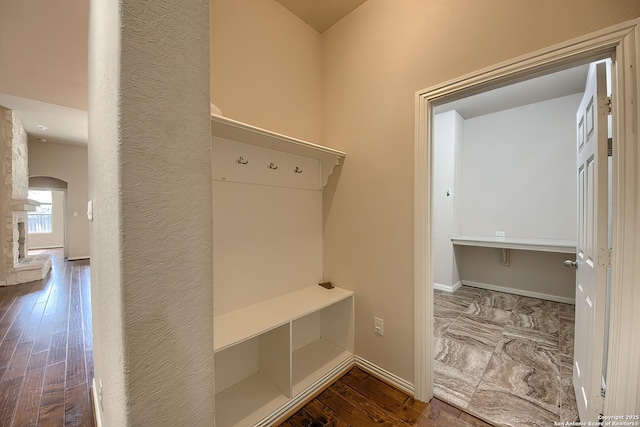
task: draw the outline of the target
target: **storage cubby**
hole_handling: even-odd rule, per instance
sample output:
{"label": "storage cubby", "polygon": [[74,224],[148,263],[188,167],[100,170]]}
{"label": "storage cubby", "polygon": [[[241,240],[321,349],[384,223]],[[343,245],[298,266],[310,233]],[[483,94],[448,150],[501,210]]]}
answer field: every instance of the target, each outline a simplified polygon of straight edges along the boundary
{"label": "storage cubby", "polygon": [[346,360],[353,357],[353,299],[349,298],[303,317],[292,322],[293,370],[293,396],[297,395],[327,374],[333,367],[338,366]]}
{"label": "storage cubby", "polygon": [[322,191],[334,168],[346,154],[341,152],[264,130],[219,116],[212,116],[212,166],[214,266],[214,350],[217,427],[271,425],[353,364],[354,293],[338,287],[327,289],[316,284],[324,280],[322,272]]}
{"label": "storage cubby", "polygon": [[285,403],[291,395],[290,358],[290,328],[288,324],[263,333],[258,336],[229,347],[215,354],[216,418],[218,426],[245,425],[252,425]]}

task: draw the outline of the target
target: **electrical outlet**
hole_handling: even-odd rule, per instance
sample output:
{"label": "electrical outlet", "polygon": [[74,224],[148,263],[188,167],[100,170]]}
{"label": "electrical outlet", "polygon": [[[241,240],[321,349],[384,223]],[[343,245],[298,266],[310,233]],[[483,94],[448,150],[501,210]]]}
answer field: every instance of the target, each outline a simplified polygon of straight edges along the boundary
{"label": "electrical outlet", "polygon": [[378,335],[383,336],[384,334],[384,320],[380,318],[376,317],[374,317],[374,333]]}

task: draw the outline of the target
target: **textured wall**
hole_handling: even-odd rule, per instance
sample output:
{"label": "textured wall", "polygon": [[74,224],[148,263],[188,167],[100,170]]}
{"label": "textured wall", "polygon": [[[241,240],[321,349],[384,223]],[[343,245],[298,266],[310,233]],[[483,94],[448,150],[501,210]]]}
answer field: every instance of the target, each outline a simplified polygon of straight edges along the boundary
{"label": "textured wall", "polygon": [[94,203],[94,221],[91,225],[92,299],[94,322],[95,379],[103,384],[103,402],[99,410],[104,426],[212,426],[214,417],[211,187],[209,129],[209,8],[207,0],[190,2],[188,8],[181,2],[167,0],[112,2],[96,0],[91,3],[89,122],[89,194]]}
{"label": "textured wall", "polygon": [[86,147],[75,146],[48,142],[44,143],[37,141],[29,141],[29,176],[40,176],[56,178],[67,183],[67,202],[68,254],[69,258],[84,258],[90,256],[89,237],[89,222],[86,215],[88,196],[88,152]]}
{"label": "textured wall", "polygon": [[274,0],[211,0],[211,99],[222,111],[225,116],[274,131],[316,143],[322,143],[322,68],[321,35]]}
{"label": "textured wall", "polygon": [[[415,92],[497,63],[627,20],[640,16],[640,3],[636,0],[615,1],[615,8],[608,0],[543,0],[534,2],[455,0],[426,1],[420,0],[369,0],[323,34],[323,140],[325,145],[345,151],[347,155],[337,185],[325,191],[324,260],[325,279],[356,291],[356,353],[413,383],[414,330],[413,223],[414,138]],[[373,334],[373,316],[385,319],[385,336],[381,338]]]}

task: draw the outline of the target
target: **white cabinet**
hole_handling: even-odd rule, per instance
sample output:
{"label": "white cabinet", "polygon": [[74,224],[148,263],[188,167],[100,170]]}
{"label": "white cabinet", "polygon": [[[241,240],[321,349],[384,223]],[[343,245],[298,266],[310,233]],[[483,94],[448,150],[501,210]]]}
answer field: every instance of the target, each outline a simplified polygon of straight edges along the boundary
{"label": "white cabinet", "polygon": [[338,287],[326,289],[317,285],[322,279],[322,191],[334,167],[345,157],[344,153],[254,127],[219,116],[211,116],[212,148],[214,275],[214,351],[217,427],[271,425],[352,365],[354,360],[354,293]]}
{"label": "white cabinet", "polygon": [[216,386],[216,422],[218,427],[234,426],[267,425],[292,408],[327,381],[351,365],[353,361],[353,292],[338,288],[326,289],[317,285],[229,312],[214,318],[214,351]]}

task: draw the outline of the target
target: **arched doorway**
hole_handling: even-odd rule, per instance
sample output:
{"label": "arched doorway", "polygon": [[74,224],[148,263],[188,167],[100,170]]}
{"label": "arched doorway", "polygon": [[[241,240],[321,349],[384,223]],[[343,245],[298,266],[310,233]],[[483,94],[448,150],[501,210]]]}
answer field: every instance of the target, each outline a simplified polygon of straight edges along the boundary
{"label": "arched doorway", "polygon": [[[38,244],[39,248],[53,247],[60,244],[56,242],[62,242],[64,257],[68,259],[68,238],[67,215],[67,190],[68,186],[67,182],[54,177],[42,176],[33,176],[29,178],[29,191],[39,191],[50,192],[51,207],[44,212],[38,213],[29,213],[29,233],[35,233],[30,236],[29,248],[34,248],[31,240],[38,240]],[[36,228],[42,227],[43,223],[46,231],[42,232],[41,230],[35,231]],[[61,226],[62,230],[58,230]]]}

